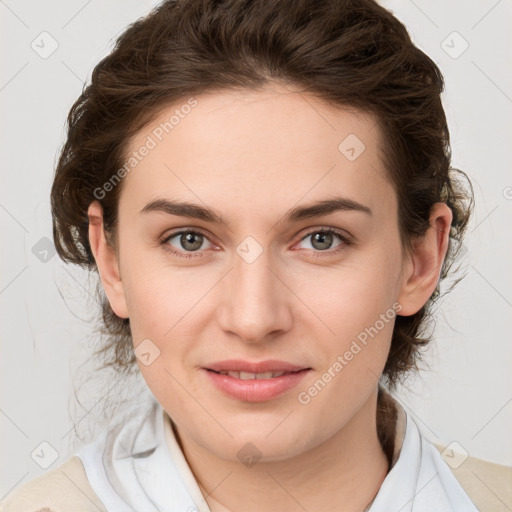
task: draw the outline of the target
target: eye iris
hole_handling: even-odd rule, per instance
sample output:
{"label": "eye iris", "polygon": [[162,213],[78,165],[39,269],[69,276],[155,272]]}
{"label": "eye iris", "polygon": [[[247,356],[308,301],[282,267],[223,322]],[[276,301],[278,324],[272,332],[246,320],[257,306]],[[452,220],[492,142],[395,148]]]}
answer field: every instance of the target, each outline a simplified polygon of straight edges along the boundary
{"label": "eye iris", "polygon": [[[202,242],[202,235],[197,233],[187,233],[181,235],[180,240],[183,247],[188,250],[193,251],[200,249]],[[187,247],[188,242],[192,243],[192,247]],[[193,241],[195,238],[195,244]]]}
{"label": "eye iris", "polygon": [[[313,235],[312,240],[312,245],[317,249],[327,249],[332,243],[332,233],[318,232]],[[320,247],[317,247],[315,244],[320,241]],[[322,244],[324,245],[322,248]]]}

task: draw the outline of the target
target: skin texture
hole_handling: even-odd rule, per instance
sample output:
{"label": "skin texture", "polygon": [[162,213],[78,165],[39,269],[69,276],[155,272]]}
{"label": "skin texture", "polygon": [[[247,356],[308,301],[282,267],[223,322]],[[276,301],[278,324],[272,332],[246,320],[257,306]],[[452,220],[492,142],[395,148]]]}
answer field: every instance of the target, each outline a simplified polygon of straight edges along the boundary
{"label": "skin texture", "polygon": [[[447,247],[452,211],[442,202],[433,206],[428,233],[415,243],[412,254],[403,255],[399,237],[396,194],[386,175],[380,156],[381,134],[371,115],[333,106],[274,84],[260,91],[232,90],[197,96],[197,106],[174,127],[125,178],[119,203],[119,245],[115,253],[105,241],[99,202],[89,205],[89,237],[105,291],[116,314],[130,320],[135,348],[146,338],[161,352],[149,366],[138,362],[145,381],[175,423],[181,446],[212,511],[328,510],[360,511],[374,498],[389,468],[377,438],[376,421],[377,385],[389,351],[394,319],[389,321],[308,404],[299,403],[298,393],[311,387],[350,347],[355,338],[399,302],[402,316],[416,313],[434,292]],[[231,398],[212,386],[202,366],[225,359],[263,360],[277,359],[313,368],[297,387],[272,400],[257,403]],[[284,225],[278,223],[289,209],[336,196],[342,195],[370,207],[372,215],[357,211],[341,211]],[[139,214],[144,206],[157,197],[190,202],[214,209],[226,220],[228,226],[156,212]],[[166,245],[195,255],[189,259],[171,255],[158,239],[180,228],[201,229],[197,252],[176,236]],[[131,141],[131,151],[141,147],[154,128],[167,120],[179,104],[164,108],[158,117]],[[337,147],[351,133],[365,144],[365,150],[352,162]],[[250,235],[263,251],[251,264],[237,253],[237,248]],[[348,246],[334,235],[322,245],[313,239],[322,226],[336,229],[353,240]],[[250,441],[262,456],[255,465],[244,465],[236,453]]]}

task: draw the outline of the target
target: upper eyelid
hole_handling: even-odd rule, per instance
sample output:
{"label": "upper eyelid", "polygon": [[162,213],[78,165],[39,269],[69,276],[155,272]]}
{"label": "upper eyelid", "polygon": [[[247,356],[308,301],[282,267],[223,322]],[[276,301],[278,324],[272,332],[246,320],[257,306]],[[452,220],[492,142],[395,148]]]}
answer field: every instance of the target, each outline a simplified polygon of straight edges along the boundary
{"label": "upper eyelid", "polygon": [[199,228],[180,228],[175,231],[171,231],[168,233],[161,236],[160,239],[162,241],[168,240],[180,234],[187,233],[193,233],[200,234],[206,238],[212,243],[214,243],[210,238],[210,236],[204,232]]}

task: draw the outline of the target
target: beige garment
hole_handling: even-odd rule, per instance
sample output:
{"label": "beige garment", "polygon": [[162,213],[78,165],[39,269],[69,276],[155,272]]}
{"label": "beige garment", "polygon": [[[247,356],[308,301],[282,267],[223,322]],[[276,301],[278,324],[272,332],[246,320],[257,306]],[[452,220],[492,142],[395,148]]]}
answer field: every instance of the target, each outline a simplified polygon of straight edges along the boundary
{"label": "beige garment", "polygon": [[4,500],[0,501],[0,512],[108,512],[92,489],[87,478],[81,459],[77,456],[73,456],[59,466],[17,488]]}
{"label": "beige garment", "polygon": [[[78,456],[72,456],[68,461],[12,491],[9,496],[0,502],[0,512],[108,512],[93,491],[86,476],[81,460]],[[469,457],[456,469],[452,469],[455,476],[471,499],[481,512],[504,512],[512,510],[512,468],[488,462],[477,458]],[[163,411],[165,422],[165,435],[169,449],[178,467],[190,493],[200,512],[210,512],[197,483],[174,434],[169,416]],[[397,403],[399,413],[396,432],[393,462],[398,458],[405,432],[405,412]],[[442,453],[445,447],[435,444],[436,448]]]}
{"label": "beige garment", "polygon": [[[512,511],[512,467],[496,464],[474,457],[469,457],[463,461],[458,468],[456,463],[451,469],[457,479],[477,508],[482,512],[508,512]],[[453,456],[448,449],[444,456],[445,461],[449,461]],[[443,454],[445,446],[435,443],[432,444]]]}

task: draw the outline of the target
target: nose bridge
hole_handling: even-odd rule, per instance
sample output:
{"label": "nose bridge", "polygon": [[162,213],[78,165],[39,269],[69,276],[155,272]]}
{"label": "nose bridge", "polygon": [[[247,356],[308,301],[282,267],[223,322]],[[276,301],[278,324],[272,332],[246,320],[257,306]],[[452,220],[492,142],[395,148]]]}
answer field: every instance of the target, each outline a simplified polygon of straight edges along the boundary
{"label": "nose bridge", "polygon": [[275,275],[278,271],[270,252],[264,248],[252,237],[247,237],[235,250],[233,269],[230,273],[229,288],[223,299],[221,321],[223,329],[236,333],[247,342],[257,342],[273,331],[288,328],[285,323],[287,318],[283,287],[286,288]]}

